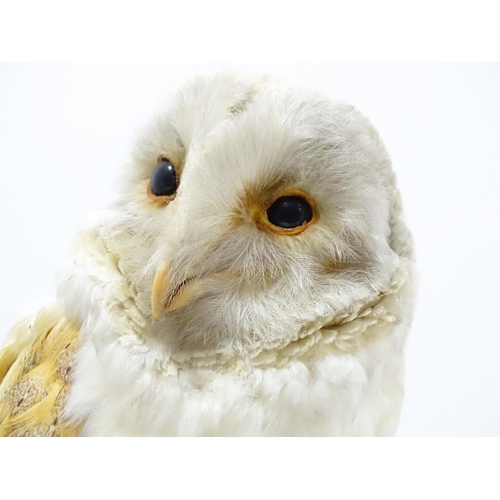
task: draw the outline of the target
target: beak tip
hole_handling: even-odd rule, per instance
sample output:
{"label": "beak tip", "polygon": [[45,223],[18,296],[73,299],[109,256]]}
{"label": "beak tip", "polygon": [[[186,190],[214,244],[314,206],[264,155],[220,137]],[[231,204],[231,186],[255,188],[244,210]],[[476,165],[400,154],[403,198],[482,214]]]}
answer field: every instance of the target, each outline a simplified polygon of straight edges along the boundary
{"label": "beak tip", "polygon": [[161,318],[163,313],[163,309],[156,303],[153,300],[151,306],[151,311],[152,317],[154,321],[159,321]]}
{"label": "beak tip", "polygon": [[157,272],[154,279],[151,296],[151,304],[152,316],[155,321],[159,321],[163,315],[164,309],[163,298],[166,278],[170,270],[170,266],[162,266]]}

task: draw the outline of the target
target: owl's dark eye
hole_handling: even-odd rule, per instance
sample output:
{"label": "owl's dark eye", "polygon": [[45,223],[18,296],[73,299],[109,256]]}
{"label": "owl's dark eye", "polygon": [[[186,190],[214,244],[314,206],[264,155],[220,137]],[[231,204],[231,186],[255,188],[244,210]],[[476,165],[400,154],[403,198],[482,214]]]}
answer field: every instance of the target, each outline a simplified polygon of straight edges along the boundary
{"label": "owl's dark eye", "polygon": [[166,159],[161,159],[154,171],[151,178],[150,185],[150,189],[153,195],[160,197],[163,196],[171,196],[176,192],[178,185],[177,174],[173,165]]}
{"label": "owl's dark eye", "polygon": [[313,211],[309,203],[303,198],[299,196],[284,196],[279,198],[271,205],[267,211],[268,220],[275,226],[285,229],[290,229],[299,227],[310,222],[313,218]]}

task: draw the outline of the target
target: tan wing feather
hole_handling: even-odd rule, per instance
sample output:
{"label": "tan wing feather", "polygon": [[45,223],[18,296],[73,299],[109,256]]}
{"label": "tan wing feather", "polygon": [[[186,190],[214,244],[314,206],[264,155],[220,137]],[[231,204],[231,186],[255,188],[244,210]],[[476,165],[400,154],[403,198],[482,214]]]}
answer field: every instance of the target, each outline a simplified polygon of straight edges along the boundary
{"label": "tan wing feather", "polygon": [[66,419],[63,412],[71,383],[74,355],[78,346],[79,329],[72,325],[57,306],[51,305],[41,310],[32,321],[26,320],[19,322],[13,329],[4,348],[0,353],[0,436],[77,436],[81,428],[81,423]]}

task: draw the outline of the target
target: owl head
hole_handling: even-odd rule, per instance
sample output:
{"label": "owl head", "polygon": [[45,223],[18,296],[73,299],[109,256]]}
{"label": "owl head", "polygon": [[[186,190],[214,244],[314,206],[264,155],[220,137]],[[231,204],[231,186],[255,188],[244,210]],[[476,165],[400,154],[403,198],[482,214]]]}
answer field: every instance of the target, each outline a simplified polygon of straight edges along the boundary
{"label": "owl head", "polygon": [[239,354],[295,340],[300,331],[337,313],[373,299],[387,287],[401,259],[410,255],[411,247],[389,158],[375,128],[352,106],[269,77],[252,77],[226,73],[194,79],[174,95],[141,135],[121,180],[118,199],[97,220],[99,239],[132,293],[132,298],[145,320],[142,333],[172,351],[233,353]]}

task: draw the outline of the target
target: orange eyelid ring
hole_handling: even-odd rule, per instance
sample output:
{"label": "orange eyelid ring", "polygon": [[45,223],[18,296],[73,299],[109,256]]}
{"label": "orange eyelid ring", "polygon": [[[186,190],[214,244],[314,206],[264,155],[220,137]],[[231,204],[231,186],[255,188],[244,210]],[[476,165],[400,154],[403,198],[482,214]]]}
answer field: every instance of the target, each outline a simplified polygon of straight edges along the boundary
{"label": "orange eyelid ring", "polygon": [[169,203],[176,197],[176,196],[175,192],[173,195],[167,196],[158,196],[153,193],[151,189],[151,182],[149,179],[147,189],[147,196],[156,203],[161,205],[165,205]]}
{"label": "orange eyelid ring", "polygon": [[[259,229],[269,232],[273,234],[291,236],[298,235],[314,224],[319,220],[319,215],[316,202],[306,193],[300,190],[295,189],[280,192],[268,200],[263,206],[255,222]],[[306,222],[300,226],[288,229],[276,226],[269,221],[267,214],[268,209],[281,197],[288,197],[291,196],[295,196],[303,198],[307,201],[311,208],[313,213],[313,217],[310,221]]]}

